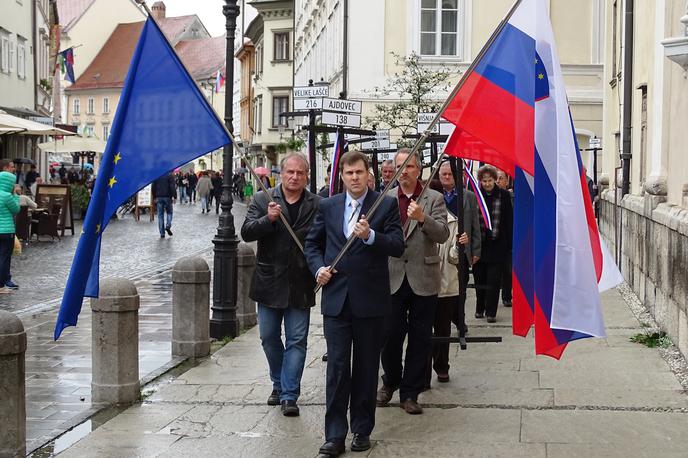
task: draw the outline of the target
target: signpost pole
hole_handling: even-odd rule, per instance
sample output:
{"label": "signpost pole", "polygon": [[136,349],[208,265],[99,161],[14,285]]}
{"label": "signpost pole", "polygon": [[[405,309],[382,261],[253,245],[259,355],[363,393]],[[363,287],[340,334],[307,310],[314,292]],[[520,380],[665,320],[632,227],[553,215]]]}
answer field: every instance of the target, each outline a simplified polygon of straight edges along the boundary
{"label": "signpost pole", "polygon": [[[316,117],[314,109],[309,109],[309,125],[308,138],[309,152],[310,174],[310,193],[317,193],[317,185],[316,181],[317,177],[316,172],[316,142],[315,123]],[[309,79],[309,86],[313,86],[313,80]]]}

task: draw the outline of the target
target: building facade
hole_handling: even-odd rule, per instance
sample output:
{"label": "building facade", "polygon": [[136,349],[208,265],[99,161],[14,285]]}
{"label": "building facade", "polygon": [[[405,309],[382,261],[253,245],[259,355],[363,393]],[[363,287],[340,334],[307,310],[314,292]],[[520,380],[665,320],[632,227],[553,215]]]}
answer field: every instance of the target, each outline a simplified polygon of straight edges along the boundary
{"label": "building facade", "polygon": [[[291,132],[287,132],[288,122],[286,117],[280,117],[281,113],[290,111],[293,82],[292,50],[293,36],[293,1],[254,0],[248,3],[257,11],[258,16],[249,23],[244,35],[250,40],[252,64],[248,58],[249,53],[242,53],[242,75],[249,75],[250,86],[239,96],[246,106],[246,96],[251,97],[250,107],[242,110],[242,116],[249,116],[248,120],[242,118],[242,124],[249,128],[250,133],[242,135],[250,161],[255,166],[276,167],[280,159],[280,150],[277,145],[282,144],[291,136]],[[242,49],[247,52],[246,43]]]}
{"label": "building facade", "polygon": [[[688,356],[688,206],[688,156],[685,151],[688,140],[688,16],[688,2],[684,0],[659,0],[651,2],[607,0],[607,30],[605,68],[605,98],[603,152],[601,163],[601,183],[605,189],[602,193],[600,223],[602,235],[613,250],[625,279],[658,322],[679,347],[684,356]],[[630,154],[629,193],[623,196],[622,152]],[[626,69],[624,52],[628,49],[632,52],[631,66]],[[633,27],[627,28],[627,7],[632,7]],[[627,39],[627,30],[633,33],[632,45]]]}
{"label": "building facade", "polygon": [[[453,84],[470,64],[513,3],[509,0],[382,0],[373,2],[356,0],[296,0],[294,59],[295,86],[307,85],[309,79],[330,82],[330,94],[336,96],[344,90],[348,98],[363,101],[363,118],[374,113],[374,104],[394,99],[390,97],[379,99],[374,96],[376,87],[385,87],[389,77],[400,71],[395,55],[402,56],[419,55],[421,65],[431,69],[439,64],[448,66],[457,72]],[[579,141],[581,145],[587,145],[590,137],[602,137],[603,68],[605,9],[603,0],[580,0],[573,9],[567,0],[549,0],[550,12]],[[592,166],[591,158],[586,152],[583,159],[588,167]],[[345,8],[349,28],[344,29]],[[393,143],[400,133],[391,131]],[[437,94],[437,100],[443,100],[447,94]],[[324,170],[319,170],[318,177],[324,176]]]}

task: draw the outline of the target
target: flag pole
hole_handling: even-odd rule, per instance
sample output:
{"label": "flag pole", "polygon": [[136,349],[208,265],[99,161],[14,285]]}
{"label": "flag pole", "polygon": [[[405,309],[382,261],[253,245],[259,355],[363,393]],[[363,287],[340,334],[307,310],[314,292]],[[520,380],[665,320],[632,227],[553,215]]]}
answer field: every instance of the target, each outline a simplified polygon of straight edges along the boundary
{"label": "flag pole", "polygon": [[[179,56],[167,36],[163,33],[148,6],[144,0],[136,0],[145,10],[148,16],[160,30],[161,34],[167,42],[179,62],[196,86],[199,93],[203,94],[202,90],[191,74],[189,70]],[[228,136],[233,147],[240,155],[239,159],[246,159],[247,156],[243,148],[238,145],[233,135],[219,116],[215,109],[211,107],[213,113]],[[270,203],[276,203],[259,177],[251,166],[248,160],[245,163],[250,173],[256,181],[261,190],[264,192]],[[280,212],[280,219],[291,236],[295,243],[302,253],[304,252],[303,246],[291,226],[282,212]]]}
{"label": "flag pole", "polygon": [[[422,145],[424,145],[435,126],[439,121],[442,114],[446,109],[451,101],[464,84],[468,76],[473,72],[475,68],[507,23],[522,0],[516,0],[512,6],[463,75],[444,102],[436,115],[410,150],[408,155],[401,165],[397,169],[391,181],[392,182],[396,181],[408,163]],[[351,235],[331,264],[328,270],[331,272],[352,244],[355,236]],[[381,203],[386,193],[380,193],[368,211],[366,217],[369,218],[377,209]],[[322,285],[318,284],[315,289],[316,294],[322,286]]]}

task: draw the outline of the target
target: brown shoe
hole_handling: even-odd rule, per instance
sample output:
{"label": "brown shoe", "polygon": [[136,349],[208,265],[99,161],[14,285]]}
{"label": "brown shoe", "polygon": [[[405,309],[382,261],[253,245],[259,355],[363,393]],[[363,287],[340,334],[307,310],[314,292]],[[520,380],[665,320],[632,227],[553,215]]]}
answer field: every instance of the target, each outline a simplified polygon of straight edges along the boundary
{"label": "brown shoe", "polygon": [[389,404],[396,389],[387,386],[383,384],[378,390],[376,399],[376,403],[378,407],[385,407]]}
{"label": "brown shoe", "polygon": [[409,398],[401,403],[400,407],[404,409],[406,413],[413,415],[423,414],[423,410],[421,406],[413,399]]}
{"label": "brown shoe", "polygon": [[437,377],[438,382],[442,383],[446,383],[449,382],[450,378],[448,373],[444,373],[446,374],[438,374]]}

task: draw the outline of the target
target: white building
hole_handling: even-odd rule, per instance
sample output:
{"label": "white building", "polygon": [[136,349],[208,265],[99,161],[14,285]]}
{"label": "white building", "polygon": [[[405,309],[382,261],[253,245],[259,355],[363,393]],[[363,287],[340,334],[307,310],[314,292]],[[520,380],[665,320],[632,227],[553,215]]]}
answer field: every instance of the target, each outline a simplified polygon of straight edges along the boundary
{"label": "white building", "polygon": [[[353,0],[295,0],[294,85],[305,86],[310,78],[316,81],[324,80],[330,82],[330,95],[336,97],[344,89],[348,98],[363,101],[363,116],[371,114],[378,99],[372,97],[373,88],[385,85],[389,76],[400,70],[393,55],[408,56],[414,53],[421,56],[421,62],[431,68],[438,63],[449,65],[462,72],[466,70],[512,4],[513,0],[379,0],[375,1]],[[580,144],[587,145],[589,137],[602,135],[603,65],[605,10],[603,0],[579,0],[573,9],[569,0],[552,0],[548,3]],[[344,30],[345,9],[348,5],[348,30]],[[585,156],[586,165],[591,166],[592,160]]]}

